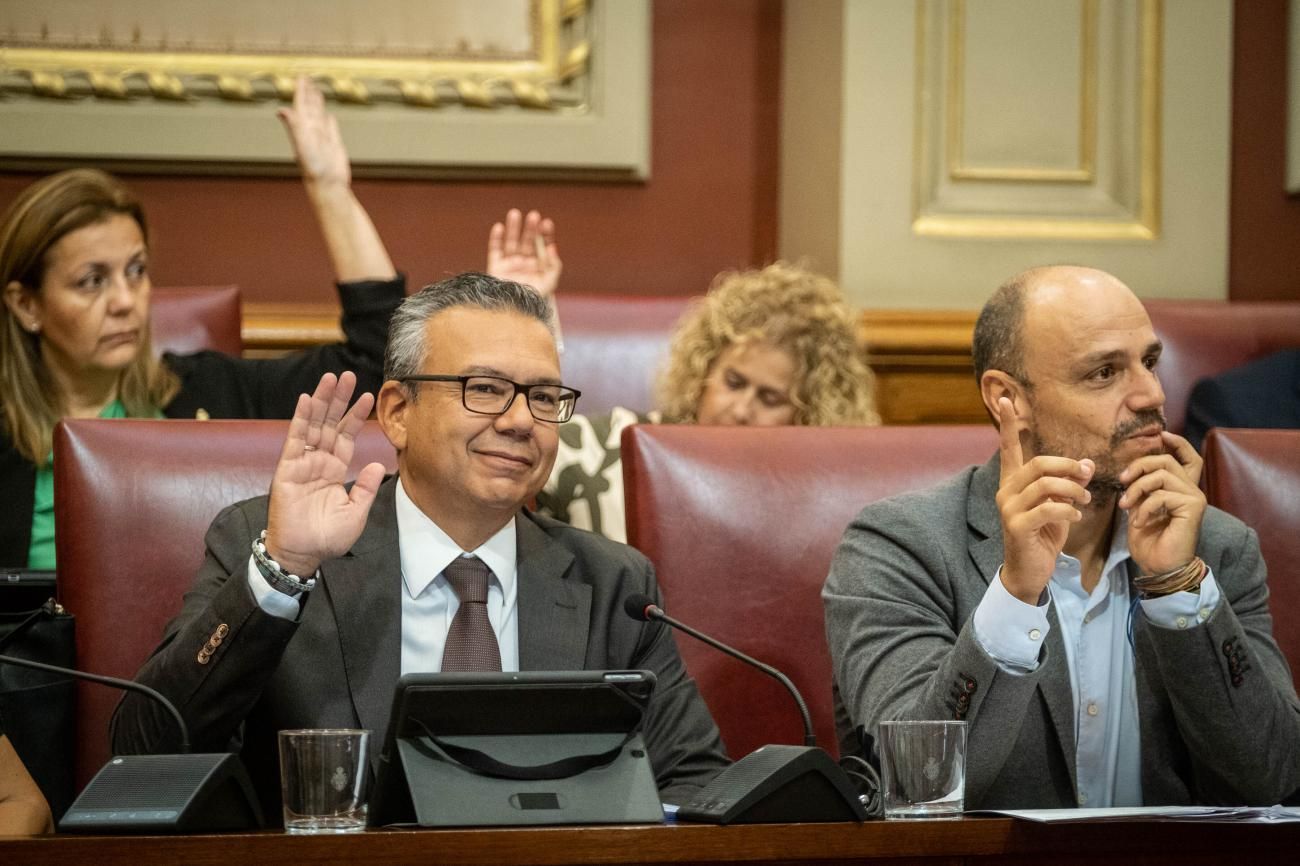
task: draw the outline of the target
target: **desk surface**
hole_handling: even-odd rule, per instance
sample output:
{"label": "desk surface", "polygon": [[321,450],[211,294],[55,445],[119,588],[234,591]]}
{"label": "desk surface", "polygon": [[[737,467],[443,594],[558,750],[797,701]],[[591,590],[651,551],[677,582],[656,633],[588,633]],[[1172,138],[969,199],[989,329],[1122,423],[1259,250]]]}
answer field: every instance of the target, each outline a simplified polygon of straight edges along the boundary
{"label": "desk surface", "polygon": [[937,863],[1176,863],[1182,866],[1230,862],[1296,864],[1300,847],[1300,823],[1268,826],[1164,822],[1040,825],[1000,818],[967,818],[955,821],[873,822],[862,824],[712,826],[696,825],[385,831],[343,836],[287,836],[278,832],[176,837],[110,837],[68,836],[0,840],[0,864],[75,864],[147,866],[153,862],[188,866],[290,863],[369,863],[462,866],[563,866],[567,864],[716,864]]}

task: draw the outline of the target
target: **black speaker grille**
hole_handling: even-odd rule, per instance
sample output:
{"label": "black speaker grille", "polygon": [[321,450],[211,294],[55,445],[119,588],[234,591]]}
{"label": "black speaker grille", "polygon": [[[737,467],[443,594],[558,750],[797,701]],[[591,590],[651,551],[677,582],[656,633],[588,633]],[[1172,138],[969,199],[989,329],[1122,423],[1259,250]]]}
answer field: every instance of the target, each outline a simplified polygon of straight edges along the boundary
{"label": "black speaker grille", "polygon": [[185,802],[202,781],[225,756],[220,754],[196,754],[191,755],[133,756],[116,756],[102,769],[83,794],[77,804],[81,810],[161,810],[178,808],[178,803]]}

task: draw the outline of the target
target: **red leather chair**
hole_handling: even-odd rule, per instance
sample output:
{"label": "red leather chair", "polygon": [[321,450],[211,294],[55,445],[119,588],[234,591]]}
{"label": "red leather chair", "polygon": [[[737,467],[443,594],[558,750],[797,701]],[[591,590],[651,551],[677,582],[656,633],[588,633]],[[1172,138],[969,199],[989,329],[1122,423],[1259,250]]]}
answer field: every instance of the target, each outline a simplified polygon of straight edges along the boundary
{"label": "red leather chair", "polygon": [[1205,442],[1205,485],[1209,502],[1241,519],[1258,533],[1263,556],[1269,568],[1269,599],[1274,635],[1294,674],[1300,673],[1300,577],[1296,572],[1296,563],[1300,561],[1300,430],[1244,429],[1217,428],[1210,430]]}
{"label": "red leather chair", "polygon": [[[59,600],[77,619],[77,664],[83,670],[131,679],[161,638],[164,624],[179,611],[181,600],[204,558],[204,532],[224,506],[266,492],[286,433],[288,421],[181,421],[77,419],[61,422],[55,430],[54,455]],[[109,721],[120,695],[109,687],[79,683],[78,700],[76,776],[80,788],[109,758]],[[395,452],[376,422],[371,421],[359,436],[352,470],[380,461],[391,471],[396,467]]]}
{"label": "red leather chair", "polygon": [[1184,428],[1187,402],[1192,388],[1200,379],[1220,373],[1283,349],[1300,347],[1300,302],[1238,302],[1175,300],[1146,300],[1146,304],[1154,329],[1165,345],[1159,371],[1166,398],[1165,410],[1170,430],[1181,433]]}
{"label": "red leather chair", "polygon": [[151,302],[151,329],[153,347],[159,352],[185,353],[211,349],[239,357],[242,351],[240,291],[237,286],[153,288]]}
{"label": "red leather chair", "polygon": [[[653,560],[669,613],[788,674],[808,703],[819,745],[836,752],[832,703],[832,669],[825,637],[821,590],[834,551],[850,521],[866,503],[933,484],[972,464],[984,462],[998,447],[991,425],[853,428],[733,428],[639,424],[624,431],[622,442],[629,542]],[[739,757],[766,743],[801,743],[802,725],[790,699],[776,681],[687,637],[678,636],[681,652],[720,728],[730,755]]]}
{"label": "red leather chair", "polygon": [[642,414],[655,408],[653,389],[655,378],[666,361],[670,342],[676,324],[693,299],[686,297],[650,297],[593,295],[583,296],[562,295],[557,302],[565,349],[561,361],[564,382],[582,391],[577,410],[586,415],[602,414],[619,405]]}

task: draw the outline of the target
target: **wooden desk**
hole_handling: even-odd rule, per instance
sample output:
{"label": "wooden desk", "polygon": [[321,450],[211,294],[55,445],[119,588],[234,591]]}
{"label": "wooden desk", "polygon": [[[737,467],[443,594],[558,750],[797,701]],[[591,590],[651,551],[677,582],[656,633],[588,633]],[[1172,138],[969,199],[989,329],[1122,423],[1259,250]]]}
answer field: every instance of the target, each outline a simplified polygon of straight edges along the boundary
{"label": "wooden desk", "polygon": [[0,863],[28,866],[47,864],[229,866],[285,863],[414,864],[444,866],[563,866],[567,864],[829,864],[1026,864],[1165,863],[1192,866],[1238,862],[1258,866],[1296,863],[1300,846],[1300,824],[1265,826],[1160,822],[1113,824],[1036,825],[999,818],[967,818],[955,821],[871,822],[865,824],[713,826],[589,827],[477,830],[375,831],[349,836],[290,837],[278,832],[180,837],[89,837],[67,836],[0,841]]}

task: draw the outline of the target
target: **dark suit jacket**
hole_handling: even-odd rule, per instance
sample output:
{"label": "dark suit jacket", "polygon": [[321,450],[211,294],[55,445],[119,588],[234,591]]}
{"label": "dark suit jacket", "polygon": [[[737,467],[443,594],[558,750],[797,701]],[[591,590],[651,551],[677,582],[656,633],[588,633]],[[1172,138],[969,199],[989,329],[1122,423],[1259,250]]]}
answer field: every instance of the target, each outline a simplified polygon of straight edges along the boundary
{"label": "dark suit jacket", "polygon": [[[381,488],[364,532],[346,556],[322,564],[320,585],[307,597],[298,623],[271,616],[258,607],[245,580],[250,544],[266,523],[266,496],[225,508],[207,532],[207,559],[179,614],[165,629],[163,640],[136,677],[174,701],[189,724],[194,751],[240,750],[269,815],[279,815],[276,731],[288,728],[357,727],[372,729],[372,758],[376,758],[388,724],[394,688],[400,672],[401,582],[395,499],[396,478],[390,478]],[[649,669],[659,678],[643,730],[663,797],[673,802],[706,783],[727,764],[719,733],[666,628],[632,620],[623,611],[623,598],[634,592],[659,597],[651,563],[633,549],[552,520],[522,512],[517,521],[519,662],[521,670]],[[112,720],[115,753],[164,752],[176,748],[175,727],[153,702],[127,695]],[[198,655],[210,641],[218,646],[205,663]]]}
{"label": "dark suit jacket", "polygon": [[1214,427],[1272,428],[1300,428],[1300,349],[1279,352],[1236,368],[1218,376],[1201,380],[1193,389],[1188,402],[1185,435],[1199,451],[1208,430]]}
{"label": "dark suit jacket", "polygon": [[[869,505],[853,521],[835,555],[823,594],[836,689],[837,721],[842,751],[853,750],[852,727],[862,725],[874,736],[878,722],[887,719],[964,719],[968,725],[966,808],[1054,808],[1076,806],[1075,709],[1062,636],[1053,605],[1048,613],[1052,627],[1035,671],[1021,676],[1004,672],[976,641],[970,619],[1003,559],[1001,524],[995,501],[1000,467],[997,456],[937,487]],[[1255,533],[1235,518],[1210,507],[1203,522],[1198,553],[1209,564],[1223,594],[1220,603],[1202,625],[1180,631],[1155,626],[1138,612],[1134,618],[1135,664],[1141,739],[1143,798],[1147,804],[1274,804],[1300,791],[1300,707],[1287,665],[1271,635],[1265,570]]]}

